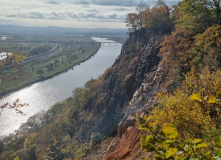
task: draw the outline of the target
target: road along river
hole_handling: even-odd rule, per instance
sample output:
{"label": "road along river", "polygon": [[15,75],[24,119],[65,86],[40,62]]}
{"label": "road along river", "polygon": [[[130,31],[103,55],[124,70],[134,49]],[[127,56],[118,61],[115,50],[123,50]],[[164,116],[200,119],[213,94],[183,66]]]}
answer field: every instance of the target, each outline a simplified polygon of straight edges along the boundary
{"label": "road along river", "polygon": [[[108,68],[112,65],[120,53],[122,45],[118,43],[102,43],[101,47],[95,55],[90,59],[76,66],[72,69],[66,72],[56,76],[50,79],[37,83],[25,88],[10,94],[4,97],[0,101],[0,106],[6,102],[12,102],[18,98],[20,99],[22,103],[27,103],[30,105],[21,109],[26,115],[22,115],[16,114],[14,110],[10,109],[4,109],[0,117],[0,136],[6,135],[18,129],[21,124],[26,122],[29,117],[43,110],[47,111],[52,105],[60,101],[62,101],[72,96],[72,92],[75,88],[80,87],[84,85],[86,81],[90,80],[92,78],[96,78],[101,75]],[[115,42],[102,38],[96,38],[92,38],[99,42]]]}

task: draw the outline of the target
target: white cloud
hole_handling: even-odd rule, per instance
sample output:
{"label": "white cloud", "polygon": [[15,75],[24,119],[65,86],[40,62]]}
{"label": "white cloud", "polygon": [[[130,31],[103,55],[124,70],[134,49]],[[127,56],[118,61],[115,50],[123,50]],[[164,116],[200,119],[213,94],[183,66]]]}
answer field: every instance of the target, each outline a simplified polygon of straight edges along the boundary
{"label": "white cloud", "polygon": [[[126,16],[129,12],[134,12],[137,1],[135,0],[120,0],[116,1],[110,0],[8,0],[0,3],[0,19],[8,20],[10,22],[14,22],[16,26],[16,24],[30,25],[37,26],[57,26],[80,27],[84,27],[86,26],[91,28],[102,27],[120,28],[125,27],[124,21]],[[147,1],[150,3],[154,3],[157,1],[153,0],[154,1]]]}

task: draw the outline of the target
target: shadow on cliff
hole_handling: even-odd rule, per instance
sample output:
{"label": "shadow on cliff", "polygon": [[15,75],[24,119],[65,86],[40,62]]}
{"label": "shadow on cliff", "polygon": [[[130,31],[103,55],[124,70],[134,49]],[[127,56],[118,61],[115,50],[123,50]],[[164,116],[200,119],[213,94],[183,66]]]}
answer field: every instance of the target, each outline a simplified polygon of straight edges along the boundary
{"label": "shadow on cliff", "polygon": [[[135,113],[149,108],[154,102],[156,93],[160,90],[161,86],[162,78],[159,67],[160,57],[157,56],[160,48],[160,43],[164,40],[163,36],[167,33],[160,29],[148,28],[150,29],[142,29],[129,34],[129,38],[122,47],[122,50],[120,55],[112,66],[104,74],[100,79],[100,83],[96,87],[96,91],[92,93],[92,94],[84,105],[78,107],[72,115],[74,128],[70,132],[71,137],[82,139],[87,142],[91,141],[91,147],[101,144],[102,140],[108,137],[119,137],[116,145],[112,151],[107,152],[103,155],[104,159],[127,159],[127,157],[131,157],[139,147],[139,138],[142,132],[137,129],[135,124],[136,120]],[[89,113],[93,115],[91,119],[87,121],[85,120]],[[91,152],[89,151],[85,158],[90,157],[90,154],[96,154],[95,151]]]}

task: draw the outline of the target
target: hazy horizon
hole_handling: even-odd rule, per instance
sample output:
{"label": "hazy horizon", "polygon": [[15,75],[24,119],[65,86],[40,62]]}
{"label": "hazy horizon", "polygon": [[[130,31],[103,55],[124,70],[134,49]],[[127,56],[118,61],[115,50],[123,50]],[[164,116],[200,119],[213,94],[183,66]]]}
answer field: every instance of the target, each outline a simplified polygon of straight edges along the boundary
{"label": "hazy horizon", "polygon": [[[137,0],[120,0],[116,1],[108,0],[49,0],[28,0],[30,1],[22,0],[18,0],[16,1],[12,0],[8,0],[3,2],[1,0],[0,5],[1,12],[0,15],[1,25],[14,25],[34,27],[44,27],[51,26],[69,28],[121,28],[123,29],[127,27],[124,22],[127,14],[135,11],[135,6],[141,1]],[[170,6],[177,3],[179,0],[166,0],[166,3]],[[148,5],[152,6],[158,1],[156,0],[145,1]]]}

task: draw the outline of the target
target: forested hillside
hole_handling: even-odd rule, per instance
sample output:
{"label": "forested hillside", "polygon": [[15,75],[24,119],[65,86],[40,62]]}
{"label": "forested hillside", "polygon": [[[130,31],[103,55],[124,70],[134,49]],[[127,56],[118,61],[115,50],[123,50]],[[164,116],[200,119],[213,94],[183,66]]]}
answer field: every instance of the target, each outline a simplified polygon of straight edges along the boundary
{"label": "forested hillside", "polygon": [[184,0],[176,5],[170,7],[160,0],[153,8],[142,3],[137,6],[136,12],[127,14],[126,24],[129,29],[129,38],[124,44],[120,55],[112,66],[99,78],[88,81],[84,87],[75,90],[72,98],[54,105],[49,111],[32,117],[16,134],[6,138],[0,143],[0,159],[25,159],[29,160],[40,159],[53,159],[57,160],[66,159],[75,159],[96,160],[100,159],[113,160],[172,159],[221,159],[221,116],[221,18],[221,0]]}

